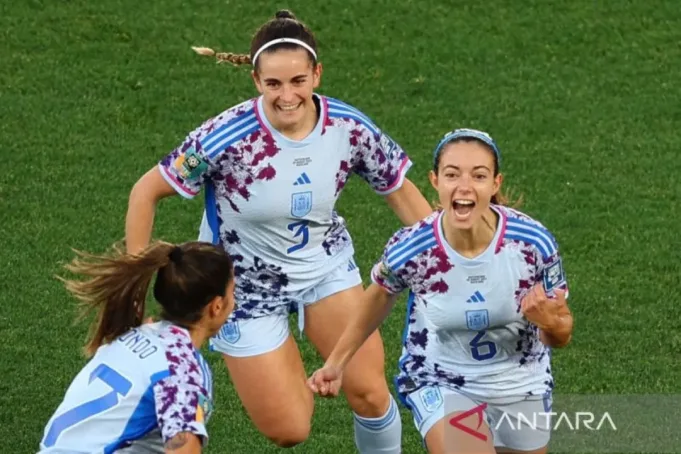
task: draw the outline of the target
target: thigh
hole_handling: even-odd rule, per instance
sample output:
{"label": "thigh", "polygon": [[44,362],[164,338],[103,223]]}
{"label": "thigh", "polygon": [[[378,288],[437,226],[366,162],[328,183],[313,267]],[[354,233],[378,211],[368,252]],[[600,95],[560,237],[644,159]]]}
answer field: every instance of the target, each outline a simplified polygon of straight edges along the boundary
{"label": "thigh", "polygon": [[[388,386],[386,381],[384,364],[385,358],[382,340],[377,329],[367,340],[348,363],[343,375],[343,390],[350,405],[354,411],[363,416],[370,417],[382,416],[387,410],[390,403]],[[364,290],[360,284],[325,297],[314,304],[305,306],[305,333],[324,359],[328,357],[346,327],[356,307],[361,301]]]}
{"label": "thigh", "polygon": [[[248,323],[237,322],[240,334],[232,334],[233,338],[239,338],[233,344],[243,343],[243,350],[231,349],[241,356],[234,356],[223,351],[223,358],[237,393],[246,411],[253,422],[262,433],[273,440],[294,439],[304,439],[309,431],[311,418],[313,411],[313,396],[306,384],[306,375],[299,350],[293,338],[288,332],[288,319],[286,315],[275,315],[246,321]],[[267,334],[277,334],[283,330],[282,325],[286,326],[284,340],[275,348],[262,348],[262,345],[271,345]],[[264,339],[259,348],[257,338]]]}
{"label": "thigh", "polygon": [[426,386],[405,396],[405,402],[412,413],[415,425],[422,437],[429,453],[434,454],[494,454],[492,435],[486,422],[487,418],[485,406],[455,391],[437,386]]}
{"label": "thigh", "polygon": [[520,454],[545,454],[550,439],[551,427],[551,421],[549,417],[550,407],[547,411],[546,400],[525,400],[514,403],[502,405],[492,405],[490,409],[491,424],[494,435],[497,453]]}

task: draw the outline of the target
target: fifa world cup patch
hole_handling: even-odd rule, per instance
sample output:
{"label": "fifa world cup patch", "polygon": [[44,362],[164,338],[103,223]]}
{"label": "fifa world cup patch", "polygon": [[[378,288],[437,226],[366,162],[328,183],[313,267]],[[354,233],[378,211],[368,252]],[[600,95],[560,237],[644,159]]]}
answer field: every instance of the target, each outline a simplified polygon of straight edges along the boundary
{"label": "fifa world cup patch", "polygon": [[562,263],[562,259],[559,259],[553,263],[547,265],[544,271],[544,287],[546,292],[550,292],[554,289],[559,287],[565,283],[565,275]]}
{"label": "fifa world cup patch", "polygon": [[201,175],[207,169],[208,165],[197,153],[193,146],[176,160],[175,167],[179,174],[184,179],[193,179]]}
{"label": "fifa world cup patch", "polygon": [[385,262],[381,262],[378,267],[378,277],[383,280],[390,285],[397,285],[397,277]]}
{"label": "fifa world cup patch", "polygon": [[209,416],[212,410],[212,406],[211,401],[202,394],[199,394],[198,399],[196,410],[196,422],[202,423],[206,422],[206,420]]}

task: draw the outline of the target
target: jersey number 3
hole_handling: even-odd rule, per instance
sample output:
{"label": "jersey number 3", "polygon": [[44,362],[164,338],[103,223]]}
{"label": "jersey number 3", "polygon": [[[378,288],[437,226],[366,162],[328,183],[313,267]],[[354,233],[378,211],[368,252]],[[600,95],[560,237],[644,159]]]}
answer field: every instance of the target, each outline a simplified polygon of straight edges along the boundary
{"label": "jersey number 3", "polygon": [[481,341],[485,334],[485,331],[479,331],[469,344],[473,358],[478,361],[482,361],[490,359],[494,357],[497,352],[497,348],[493,341]]}
{"label": "jersey number 3", "polygon": [[309,238],[309,229],[308,227],[309,221],[305,220],[301,220],[292,223],[287,226],[287,229],[293,233],[293,237],[296,238],[301,237],[298,243],[292,246],[287,249],[287,253],[289,254],[299,250],[303,248],[308,244]]}
{"label": "jersey number 3", "polygon": [[82,404],[64,413],[55,419],[49,429],[44,441],[44,445],[48,448],[54,446],[62,432],[79,423],[91,417],[115,407],[119,402],[119,396],[125,397],[130,391],[132,387],[132,383],[127,379],[115,371],[105,364],[101,364],[94,369],[89,378],[89,383],[96,379],[103,381],[111,388],[110,392],[98,398]]}

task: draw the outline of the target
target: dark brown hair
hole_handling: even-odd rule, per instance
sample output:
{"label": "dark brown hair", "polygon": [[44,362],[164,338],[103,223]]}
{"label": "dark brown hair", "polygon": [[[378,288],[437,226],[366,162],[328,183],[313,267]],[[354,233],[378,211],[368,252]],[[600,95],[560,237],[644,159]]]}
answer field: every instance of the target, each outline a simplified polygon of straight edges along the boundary
{"label": "dark brown hair", "polygon": [[[276,39],[285,38],[297,39],[308,45],[317,53],[317,44],[313,33],[306,25],[298,20],[293,13],[287,10],[280,10],[275,15],[275,17],[266,22],[257,30],[252,39],[249,54],[237,54],[229,52],[217,52],[210,48],[204,47],[193,47],[194,51],[201,55],[206,56],[215,57],[219,63],[227,62],[237,66],[247,64],[251,64],[256,52],[265,44]],[[273,52],[279,49],[294,49],[302,47],[294,43],[281,43],[268,48],[263,52]],[[308,52],[313,67],[317,63],[316,58]],[[254,68],[257,70],[257,60]]]}
{"label": "dark brown hair", "polygon": [[59,277],[64,283],[67,290],[81,302],[81,317],[93,310],[97,310],[97,315],[91,326],[89,338],[84,348],[89,357],[102,345],[110,342],[130,329],[140,325],[144,316],[146,298],[152,279],[157,275],[152,294],[162,308],[161,318],[187,328],[201,319],[204,307],[217,296],[224,297],[227,285],[233,278],[233,264],[227,253],[221,247],[201,242],[190,242],[179,245],[156,241],[139,254],[133,255],[124,253],[116,245],[110,255],[97,255],[76,251],[77,257],[64,268],[88,279],[83,281],[69,280]]}
{"label": "dark brown hair", "polygon": [[[499,173],[499,162],[496,154],[490,145],[479,139],[471,137],[461,137],[453,140],[442,147],[442,149],[435,157],[433,169],[436,175],[438,174],[440,159],[447,146],[459,142],[476,142],[485,147],[494,158],[494,166],[493,173],[495,178]],[[522,196],[512,202],[505,192],[500,188],[496,194],[492,196],[490,203],[497,205],[511,206],[515,208],[519,207],[522,203]],[[441,208],[439,203],[435,204],[436,208]]]}

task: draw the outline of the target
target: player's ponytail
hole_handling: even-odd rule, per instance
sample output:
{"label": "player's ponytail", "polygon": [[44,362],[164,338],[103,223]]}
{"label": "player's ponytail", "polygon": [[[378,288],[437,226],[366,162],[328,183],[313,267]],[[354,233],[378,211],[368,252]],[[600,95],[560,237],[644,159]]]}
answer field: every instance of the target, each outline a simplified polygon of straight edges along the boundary
{"label": "player's ponytail", "polygon": [[[215,58],[218,63],[229,63],[236,66],[248,64],[254,64],[257,70],[258,55],[263,51],[271,52],[282,48],[286,49],[305,48],[309,51],[311,61],[315,66],[317,62],[317,44],[313,33],[304,23],[300,22],[290,10],[278,10],[274,17],[262,25],[256,32],[251,41],[249,54],[240,54],[228,52],[218,52],[208,47],[191,47],[199,55]],[[279,42],[282,38],[290,40],[288,42]]]}
{"label": "player's ponytail", "polygon": [[227,284],[233,277],[232,261],[222,248],[208,243],[191,242],[178,246],[164,242],[155,242],[139,254],[133,255],[125,253],[116,245],[110,255],[97,255],[76,251],[77,257],[64,268],[88,279],[83,281],[61,279],[68,290],[81,302],[81,319],[94,309],[98,313],[91,326],[88,340],[84,349],[87,356],[91,356],[102,345],[110,342],[130,329],[141,324],[145,313],[145,302],[152,279],[158,273],[154,287],[154,296],[162,307],[162,318],[188,328],[201,318],[203,308],[216,296],[224,296]]}

